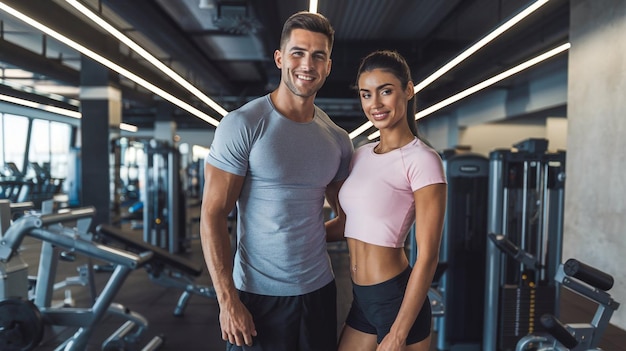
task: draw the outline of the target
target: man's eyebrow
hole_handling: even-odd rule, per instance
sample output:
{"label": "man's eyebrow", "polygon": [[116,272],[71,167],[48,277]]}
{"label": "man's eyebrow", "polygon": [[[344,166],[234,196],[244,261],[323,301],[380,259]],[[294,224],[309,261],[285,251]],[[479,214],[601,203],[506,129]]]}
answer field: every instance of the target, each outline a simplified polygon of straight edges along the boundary
{"label": "man's eyebrow", "polygon": [[[289,49],[290,52],[295,51],[308,51],[307,49],[296,46],[294,46],[290,48]],[[326,51],[322,50],[317,50],[312,52],[314,53],[312,54],[322,54],[326,56],[328,56],[328,54]]]}

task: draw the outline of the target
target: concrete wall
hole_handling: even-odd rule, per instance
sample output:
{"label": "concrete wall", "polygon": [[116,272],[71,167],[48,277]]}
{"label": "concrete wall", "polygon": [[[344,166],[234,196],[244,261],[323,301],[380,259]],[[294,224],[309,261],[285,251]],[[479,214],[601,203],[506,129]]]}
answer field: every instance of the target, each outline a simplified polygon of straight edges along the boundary
{"label": "concrete wall", "polygon": [[[569,53],[568,116],[567,170],[564,228],[564,247],[563,258],[575,257],[614,275],[615,285],[611,291],[614,298],[622,304],[626,303],[626,208],[626,183],[623,178],[626,167],[626,66],[626,0],[571,0],[570,40],[572,45]],[[626,330],[626,308],[621,308],[614,314],[611,323]]]}
{"label": "concrete wall", "polygon": [[510,148],[515,144],[523,140],[530,138],[543,138],[549,141],[548,146],[549,150],[564,150],[566,146],[565,141],[567,137],[567,119],[563,117],[553,117],[549,118],[537,118],[491,123],[473,126],[465,128],[459,133],[459,145],[470,145],[473,152],[487,156],[495,149],[502,148]]}

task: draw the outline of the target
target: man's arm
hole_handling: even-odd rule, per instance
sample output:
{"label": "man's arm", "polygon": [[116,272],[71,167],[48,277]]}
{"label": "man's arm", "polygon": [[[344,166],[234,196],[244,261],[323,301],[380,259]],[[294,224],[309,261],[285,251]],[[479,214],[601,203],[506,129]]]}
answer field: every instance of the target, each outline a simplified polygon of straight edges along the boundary
{"label": "man's arm", "polygon": [[345,214],[342,209],[338,199],[338,194],[340,189],[343,184],[343,180],[338,182],[334,182],[328,185],[325,193],[326,199],[336,216],[325,223],[327,238],[327,242],[338,241],[344,240],[345,219]]}
{"label": "man's arm", "polygon": [[233,266],[230,239],[228,229],[228,214],[233,210],[243,185],[244,177],[225,172],[205,162],[205,180],[201,210],[200,234],[204,256],[213,285],[215,289],[220,309],[220,324],[222,331],[222,338],[233,344],[240,346],[244,344],[252,345],[252,336],[256,336],[256,330],[250,313],[240,301],[232,276]]}

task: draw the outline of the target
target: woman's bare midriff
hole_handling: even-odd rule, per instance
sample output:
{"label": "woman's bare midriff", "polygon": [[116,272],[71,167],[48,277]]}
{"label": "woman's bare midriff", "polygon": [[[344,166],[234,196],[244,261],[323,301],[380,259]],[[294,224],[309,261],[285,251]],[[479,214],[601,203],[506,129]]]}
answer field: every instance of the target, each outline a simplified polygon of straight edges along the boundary
{"label": "woman's bare midriff", "polygon": [[388,280],[398,275],[405,270],[408,265],[408,260],[405,253],[404,248],[398,248],[384,247],[366,243],[352,238],[347,238],[350,255],[350,269],[352,280],[355,284],[364,286],[377,284]]}

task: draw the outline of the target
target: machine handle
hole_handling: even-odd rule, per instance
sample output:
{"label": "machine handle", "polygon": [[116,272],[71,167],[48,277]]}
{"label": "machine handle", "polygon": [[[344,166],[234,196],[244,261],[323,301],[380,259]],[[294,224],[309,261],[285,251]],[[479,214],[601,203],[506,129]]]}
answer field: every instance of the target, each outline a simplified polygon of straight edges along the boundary
{"label": "machine handle", "polygon": [[506,236],[501,234],[489,233],[488,236],[500,250],[509,255],[514,259],[519,262],[532,269],[536,270],[541,268],[541,264],[536,258],[525,251],[521,249],[510,240]]}
{"label": "machine handle", "polygon": [[11,212],[15,212],[29,210],[34,209],[35,207],[34,203],[32,201],[28,201],[26,202],[22,202],[10,203],[10,206]]}
{"label": "machine handle", "polygon": [[578,279],[592,286],[602,290],[607,291],[611,289],[614,283],[614,280],[612,276],[595,268],[570,257],[565,263],[563,267],[565,274]]}
{"label": "machine handle", "polygon": [[60,223],[69,221],[76,220],[88,217],[92,217],[95,215],[96,211],[94,207],[84,207],[70,210],[66,212],[62,212],[50,214],[41,215],[41,225],[44,226],[51,224]]}
{"label": "machine handle", "polygon": [[544,328],[557,340],[564,346],[568,349],[572,349],[579,344],[578,340],[570,333],[563,323],[554,316],[550,314],[545,314],[541,316],[540,321]]}
{"label": "machine handle", "polygon": [[520,250],[515,244],[503,235],[499,234],[489,233],[488,236],[494,243],[497,247],[507,254],[514,258],[517,256]]}

